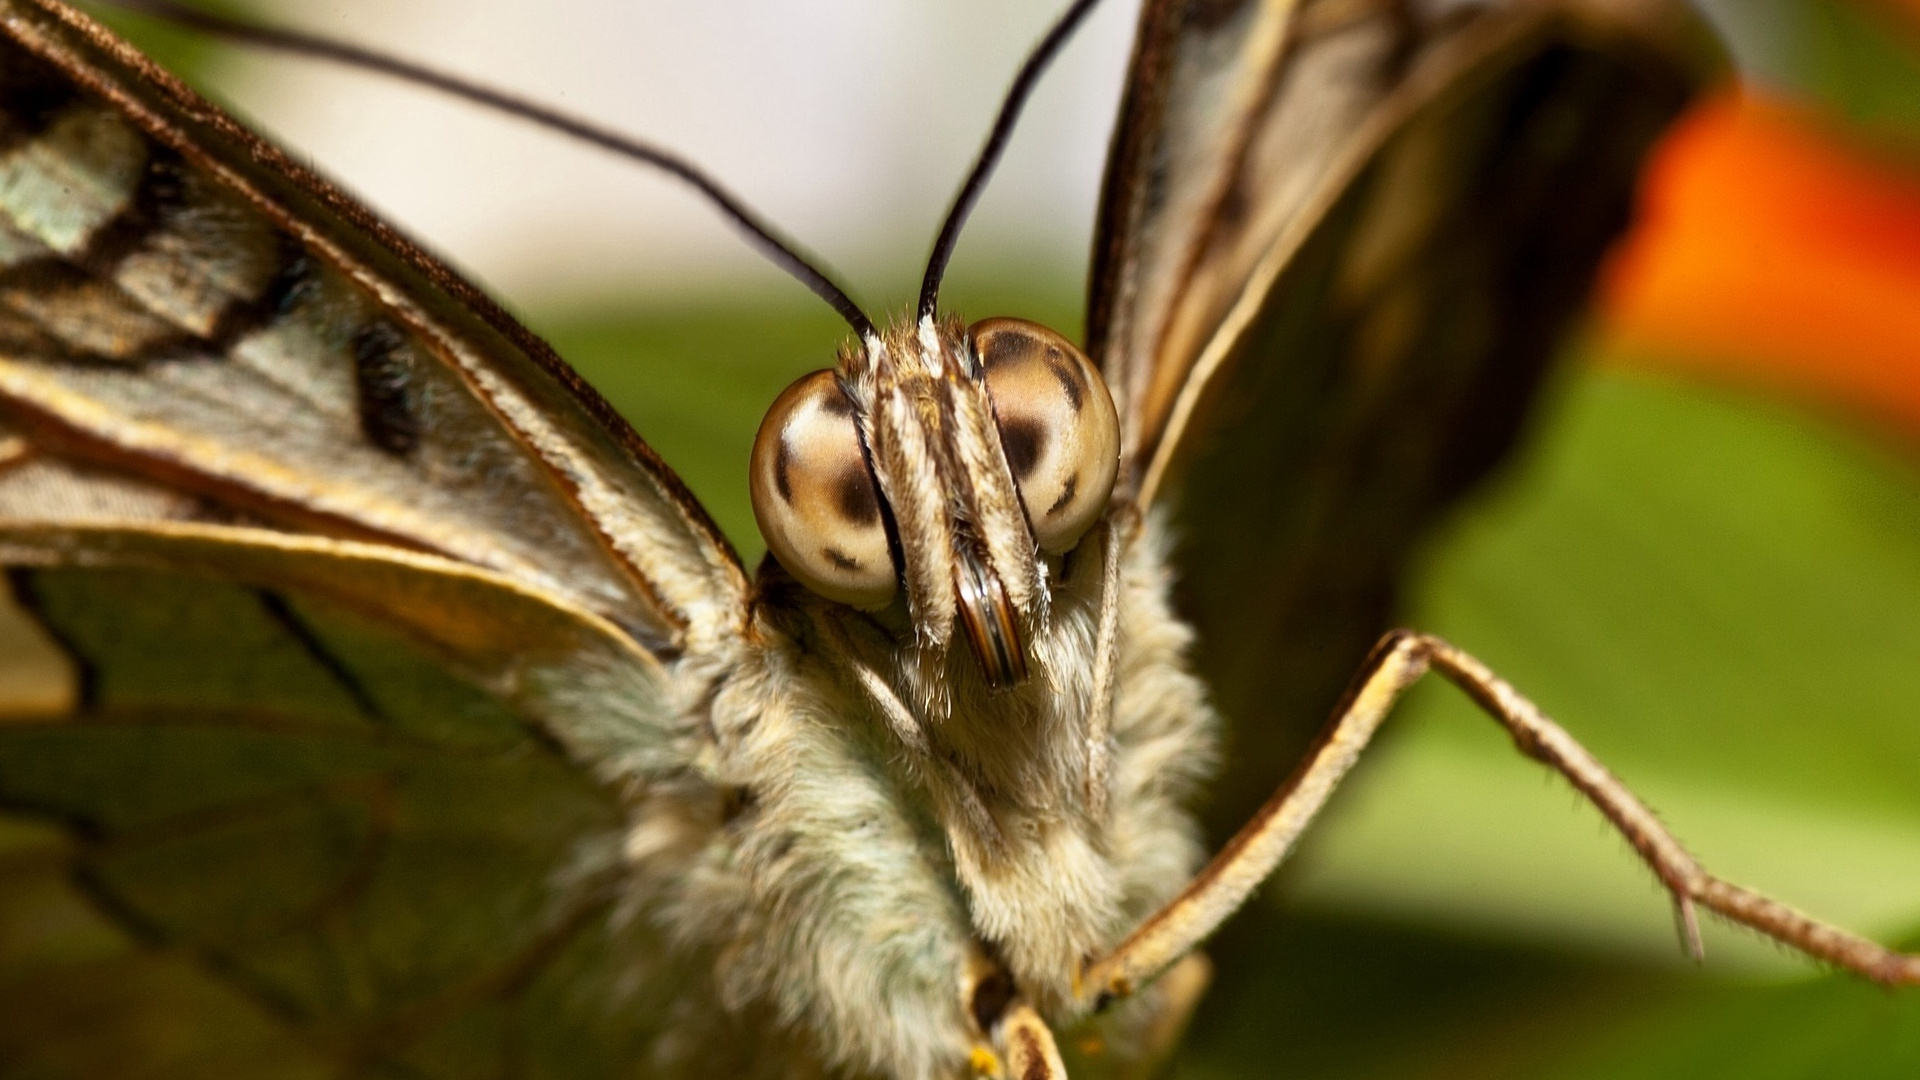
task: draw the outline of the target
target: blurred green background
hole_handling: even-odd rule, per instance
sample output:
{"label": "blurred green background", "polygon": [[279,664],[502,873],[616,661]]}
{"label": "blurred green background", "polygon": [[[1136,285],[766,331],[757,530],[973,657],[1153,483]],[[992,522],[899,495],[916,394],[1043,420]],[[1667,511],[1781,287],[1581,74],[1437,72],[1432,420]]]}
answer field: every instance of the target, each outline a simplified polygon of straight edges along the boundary
{"label": "blurred green background", "polygon": [[[1852,928],[1920,947],[1920,480],[1910,439],[1813,396],[1687,376],[1657,342],[1626,342],[1599,325],[1549,394],[1527,454],[1437,537],[1418,568],[1406,622],[1462,643],[1546,708],[1654,805],[1712,869]],[[1449,692],[1422,690],[1297,860],[1256,900],[1279,914],[1231,926],[1214,950],[1230,967],[1235,991],[1208,999],[1176,1070],[1180,1077],[1887,1077],[1920,1075],[1920,992],[1888,994],[1851,978],[1828,976],[1750,936],[1713,928],[1704,969],[1681,958],[1665,898],[1598,818]],[[745,453],[764,406],[794,376],[827,363],[842,333],[834,317],[776,279],[613,297],[618,284],[522,300],[523,313],[626,414],[697,492],[751,563],[762,551],[746,501]],[[1870,146],[1879,167],[1920,172],[1920,5],[1816,0],[1714,4],[1749,72],[1773,93],[1803,101],[1836,136]],[[1080,281],[1058,265],[982,242],[965,250],[949,300],[969,315],[1012,313],[1078,328]],[[138,27],[130,28],[178,61],[207,61]]]}

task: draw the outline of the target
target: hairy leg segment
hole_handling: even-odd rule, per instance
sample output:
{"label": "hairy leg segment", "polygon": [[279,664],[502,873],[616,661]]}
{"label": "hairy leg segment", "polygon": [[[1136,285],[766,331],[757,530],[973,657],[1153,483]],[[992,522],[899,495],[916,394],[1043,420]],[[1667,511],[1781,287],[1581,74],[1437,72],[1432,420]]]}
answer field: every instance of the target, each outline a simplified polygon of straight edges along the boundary
{"label": "hairy leg segment", "polygon": [[1710,875],[1640,800],[1569,734],[1477,660],[1437,637],[1399,630],[1381,641],[1302,765],[1180,895],[1148,919],[1112,952],[1085,965],[1077,986],[1083,1001],[1096,1007],[1146,984],[1208,937],[1282,861],[1362,753],[1401,695],[1430,670],[1456,685],[1508,731],[1522,753],[1553,768],[1590,800],[1624,837],[1672,896],[1687,948],[1697,959],[1701,954],[1697,909],[1703,907],[1817,958],[1886,985],[1920,985],[1920,956],[1900,953],[1807,916],[1786,905]]}

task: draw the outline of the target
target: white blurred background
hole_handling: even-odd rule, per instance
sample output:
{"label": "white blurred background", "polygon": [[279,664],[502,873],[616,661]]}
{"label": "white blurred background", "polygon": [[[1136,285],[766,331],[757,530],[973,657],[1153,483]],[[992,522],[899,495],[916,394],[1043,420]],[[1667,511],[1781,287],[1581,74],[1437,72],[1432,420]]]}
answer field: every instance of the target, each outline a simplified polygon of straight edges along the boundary
{"label": "white blurred background", "polygon": [[[637,3],[630,0],[289,0],[271,14],[275,20],[411,56],[647,138],[690,156],[850,278],[861,298],[877,309],[906,302],[916,282],[915,269],[1023,54],[1057,15],[1060,5],[1023,0],[820,0],[705,0],[699,3]],[[743,277],[779,279],[698,200],[648,170],[454,102],[358,72],[266,54],[230,60],[220,86],[230,101],[521,306],[623,288],[701,293]],[[1044,83],[963,248],[1072,275],[1084,265],[1094,196],[1137,5],[1115,1],[1100,11]]]}
{"label": "white blurred background", "polygon": [[[691,156],[844,274],[867,306],[883,311],[911,299],[917,265],[1020,60],[1065,5],[1041,0],[707,0],[696,3],[595,0],[280,0],[271,19],[416,58],[646,138]],[[513,301],[528,308],[637,288],[651,295],[702,294],[744,278],[772,285],[780,280],[699,201],[648,170],[444,98],[329,65],[254,53],[229,60],[220,83],[229,101]],[[1113,119],[1137,2],[1108,0],[1044,80],[961,253],[1073,281],[1084,268],[1099,171]],[[1789,33],[1787,8],[1774,0],[1710,0],[1708,8],[1740,9],[1738,46],[1764,66],[1767,40]]]}

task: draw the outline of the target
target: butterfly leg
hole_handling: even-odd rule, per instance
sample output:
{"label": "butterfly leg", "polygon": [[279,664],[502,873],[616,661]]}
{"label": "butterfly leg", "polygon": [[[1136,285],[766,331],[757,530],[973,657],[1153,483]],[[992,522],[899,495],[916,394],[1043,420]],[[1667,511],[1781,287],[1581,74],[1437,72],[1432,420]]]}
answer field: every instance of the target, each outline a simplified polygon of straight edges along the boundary
{"label": "butterfly leg", "polygon": [[1022,999],[1015,998],[1005,1009],[992,1032],[998,1056],[976,1054],[973,1064],[974,1075],[998,1080],[1067,1080],[1067,1074],[1051,1030],[1033,1007]]}
{"label": "butterfly leg", "polygon": [[1139,528],[1139,514],[1128,504],[1119,504],[1102,525],[1101,546],[1102,553],[1100,614],[1096,633],[1092,715],[1088,718],[1086,796],[1089,816],[1098,821],[1107,817],[1108,786],[1110,781],[1113,690],[1118,652],[1119,599],[1124,551]]}
{"label": "butterfly leg", "polygon": [[1457,686],[1511,734],[1521,752],[1559,771],[1609,819],[1671,893],[1690,951],[1700,955],[1696,904],[1816,957],[1888,985],[1920,985],[1920,956],[1901,954],[1808,917],[1787,906],[1709,875],[1649,810],[1569,734],[1478,661],[1438,638],[1400,630],[1382,640],[1303,764],[1179,896],[1149,918],[1110,954],[1090,962],[1081,972],[1078,995],[1093,1006],[1128,993],[1154,978],[1212,933],[1280,863],[1366,747],[1400,695],[1430,669]]}

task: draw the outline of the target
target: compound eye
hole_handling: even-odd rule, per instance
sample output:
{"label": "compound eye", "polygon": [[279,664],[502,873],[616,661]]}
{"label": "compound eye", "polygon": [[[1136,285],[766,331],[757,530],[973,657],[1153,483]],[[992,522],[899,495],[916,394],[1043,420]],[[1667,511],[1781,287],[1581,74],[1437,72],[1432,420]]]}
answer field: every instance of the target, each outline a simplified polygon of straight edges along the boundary
{"label": "compound eye", "polygon": [[1042,326],[1022,320],[1002,318],[979,321],[969,329],[994,408],[1003,449],[1022,498],[1035,539],[1042,550],[1055,554],[1070,550],[1105,509],[1118,472],[1119,420],[1103,380],[1085,356],[1062,336]]}
{"label": "compound eye", "polygon": [[750,468],[750,491],[756,520],[773,556],[803,585],[830,599],[865,608],[883,606],[896,591],[896,572],[891,557],[877,489],[862,452],[850,402],[830,370],[803,376],[785,390],[770,408],[755,439]]}

